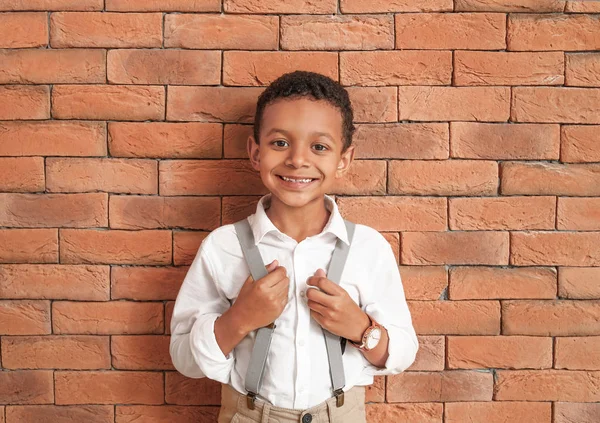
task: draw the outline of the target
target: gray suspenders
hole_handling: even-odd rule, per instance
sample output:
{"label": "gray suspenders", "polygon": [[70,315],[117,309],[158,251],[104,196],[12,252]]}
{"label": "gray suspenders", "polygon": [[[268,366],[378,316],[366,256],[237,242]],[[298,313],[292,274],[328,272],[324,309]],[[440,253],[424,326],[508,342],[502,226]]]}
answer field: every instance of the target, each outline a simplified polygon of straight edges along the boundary
{"label": "gray suspenders", "polygon": [[[254,401],[260,389],[272,335],[276,325],[273,323],[257,330],[255,342],[251,355],[250,361],[245,380],[245,388],[248,392],[247,399],[248,407],[254,410]],[[344,394],[343,389],[345,382],[340,337],[331,333],[323,328],[327,351],[333,392],[336,398],[336,406],[341,407],[344,402]],[[258,280],[268,274],[257,246],[254,242],[254,237],[248,220],[245,219],[234,224],[243,253],[254,280]],[[339,284],[350,247],[338,238],[327,272],[328,279]],[[344,220],[348,235],[349,244],[351,245],[355,227],[354,223]]]}

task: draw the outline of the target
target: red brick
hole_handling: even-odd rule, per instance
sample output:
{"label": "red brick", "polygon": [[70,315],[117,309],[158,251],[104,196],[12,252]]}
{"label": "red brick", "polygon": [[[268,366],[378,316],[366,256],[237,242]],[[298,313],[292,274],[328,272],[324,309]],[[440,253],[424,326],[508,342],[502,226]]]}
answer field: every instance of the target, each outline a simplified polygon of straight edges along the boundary
{"label": "red brick", "polygon": [[511,264],[519,266],[536,265],[582,266],[600,266],[600,232],[543,232],[515,233],[511,234]]}
{"label": "red brick", "polygon": [[358,125],[352,141],[356,146],[355,158],[416,159],[446,159],[449,155],[449,133],[448,124],[442,123],[408,123],[410,124]]}
{"label": "red brick", "polygon": [[523,197],[512,196],[508,197],[457,198],[449,198],[449,224],[451,230],[511,230],[544,229],[551,230],[555,228],[556,203],[556,197]]}
{"label": "red brick", "polygon": [[0,288],[3,298],[56,299],[65,299],[87,301],[100,301],[109,299],[110,281],[110,270],[108,266],[69,266],[44,264],[46,265],[0,265]]}
{"label": "red brick", "polygon": [[495,401],[539,401],[598,402],[600,398],[600,386],[597,382],[600,377],[600,372],[569,371],[561,370],[522,370],[518,371],[500,370],[497,374]]}
{"label": "red brick", "polygon": [[162,405],[164,401],[163,373],[159,372],[109,371],[91,371],[87,372],[81,371],[72,372],[66,371],[57,371],[55,375],[55,401],[56,405],[75,404],[116,404],[147,404]]}
{"label": "red brick", "polygon": [[448,369],[484,369],[488,368],[519,369],[528,368],[539,369],[552,367],[553,340],[549,337],[505,336],[449,336],[447,341]]}
{"label": "red brick", "polygon": [[419,336],[419,347],[415,361],[407,370],[414,371],[435,371],[444,370],[445,364],[445,336]]}
{"label": "red brick", "polygon": [[496,195],[498,188],[498,166],[496,162],[490,161],[460,160],[432,161],[407,160],[403,161],[398,160],[390,162],[388,184],[388,192],[395,194],[430,195]]}
{"label": "red brick", "polygon": [[[42,421],[47,418],[50,421],[63,423],[64,422],[108,423],[114,422],[114,405],[93,405],[71,406],[38,405],[28,406],[11,407],[7,408],[7,422],[33,423]],[[1,418],[0,422],[3,422]]]}
{"label": "red brick", "polygon": [[399,120],[436,121],[507,121],[510,114],[510,88],[506,87],[418,87],[404,86],[399,88]]}
{"label": "red brick", "polygon": [[50,15],[50,44],[52,48],[75,47],[125,48],[162,47],[162,13],[131,13],[91,12],[57,12]]}
{"label": "red brick", "polygon": [[345,218],[354,222],[370,226],[380,231],[444,231],[447,226],[446,215],[447,217],[446,200],[442,198],[402,197],[390,196],[388,197],[351,197],[338,199],[339,210]]}
{"label": "red brick", "polygon": [[50,308],[50,301],[16,300],[12,301],[4,300],[0,300],[0,329],[0,335],[43,335],[51,333]]}
{"label": "red brick", "polygon": [[195,257],[202,241],[208,236],[208,232],[190,232],[178,231],[173,233],[173,248],[174,250],[173,255],[174,265],[178,266],[185,265],[190,265]]}
{"label": "red brick", "polygon": [[395,232],[383,232],[382,235],[390,245],[392,249],[393,254],[397,264],[399,264],[400,244],[400,234]]}
{"label": "red brick", "polygon": [[451,157],[456,158],[505,160],[558,160],[560,147],[560,126],[553,124],[495,124],[468,122],[451,122],[450,127],[451,140],[450,147]]}
{"label": "red brick", "polygon": [[53,333],[58,334],[82,334],[105,335],[132,334],[158,334],[163,333],[164,319],[162,303],[152,303],[121,301],[111,302],[79,302],[53,301],[52,314]]}
{"label": "red brick", "polygon": [[367,420],[369,422],[409,422],[432,423],[438,423],[442,422],[443,410],[443,403],[401,403],[397,404],[365,404]]}
{"label": "red brick", "polygon": [[110,227],[118,229],[155,229],[178,228],[212,230],[220,226],[221,208],[221,200],[217,197],[170,197],[148,196],[112,196],[110,200]]}
{"label": "red brick", "polygon": [[551,421],[552,417],[552,404],[548,402],[516,402],[500,402],[496,401],[486,402],[467,402],[445,403],[445,423],[459,423],[473,420],[474,416],[481,421],[488,423],[502,423],[510,421],[526,421],[530,423],[547,423]]}
{"label": "red brick", "polygon": [[14,158],[10,157],[0,158],[0,191],[17,192],[26,192],[43,191],[45,187],[44,162],[44,158],[40,157],[34,157]]}
{"label": "red brick", "polygon": [[256,212],[256,209],[260,196],[236,196],[232,197],[222,197],[222,225],[234,223],[247,217]]}
{"label": "red brick", "polygon": [[89,10],[87,11],[95,10],[99,11],[103,9],[103,0],[4,0],[0,5],[0,10],[37,10],[44,11],[67,10]]}
{"label": "red brick", "polygon": [[600,370],[600,357],[597,353],[600,349],[600,336],[591,336],[587,337],[556,337],[556,354],[554,367],[558,369],[581,370]]}
{"label": "red brick", "polygon": [[161,335],[138,335],[134,336],[113,336],[111,344],[112,364],[114,369],[125,370],[174,370],[169,351],[170,336]]}
{"label": "red brick", "polygon": [[165,334],[171,334],[171,332],[170,327],[174,308],[175,302],[176,301],[166,301],[165,304],[164,311],[166,320],[165,323]]}
{"label": "red brick", "polygon": [[0,229],[0,263],[58,263],[58,233],[57,229]]}
{"label": "red brick", "polygon": [[400,273],[406,298],[412,300],[438,300],[443,295],[448,286],[448,275],[446,269],[442,266],[400,266]]}
{"label": "red brick", "polygon": [[86,192],[101,191],[134,194],[156,194],[158,189],[157,184],[157,162],[153,160],[100,158],[48,158],[46,162],[47,190],[51,192]]}
{"label": "red brick", "polygon": [[167,14],[165,18],[164,47],[231,50],[229,49],[250,50],[278,50],[278,35],[279,25],[277,16],[236,15],[214,14]]}
{"label": "red brick", "polygon": [[193,85],[216,85],[220,83],[221,53],[217,51],[179,50],[128,50],[121,49],[108,51],[107,60],[108,82],[119,84],[152,84],[161,85],[170,84]]}
{"label": "red brick", "polygon": [[502,302],[502,333],[506,335],[560,336],[587,336],[600,334],[600,302],[596,301],[561,300],[510,300]]}
{"label": "red brick", "polygon": [[222,153],[222,125],[215,123],[174,123],[152,122],[109,122],[108,127],[108,143],[111,156],[116,157],[178,158],[220,158]]}
{"label": "red brick", "polygon": [[[373,0],[368,2],[357,0],[340,0],[340,8],[343,13],[365,13],[400,12],[420,12],[443,11],[453,11],[453,4],[452,0],[427,0],[416,2],[408,0]],[[393,421],[402,421],[402,419]]]}
{"label": "red brick", "polygon": [[564,84],[564,54],[560,52],[538,52],[534,53],[496,52],[455,51],[454,79],[455,85],[560,85]]}
{"label": "red brick", "polygon": [[[223,54],[223,85],[234,86],[266,86],[283,74],[297,70],[317,72],[329,77],[337,81],[338,77],[338,54],[333,52],[286,52],[282,51],[272,52],[226,51]],[[285,5],[288,3],[278,2],[278,4]]]}
{"label": "red brick", "polygon": [[263,185],[258,172],[253,169],[247,160],[222,160],[218,161],[206,160],[171,160],[160,162],[159,172],[160,180],[160,195],[168,196],[185,195],[236,195],[263,194],[267,192]]}
{"label": "red brick", "polygon": [[489,50],[504,49],[506,45],[505,39],[506,15],[501,13],[415,13],[411,14],[395,14],[395,27],[396,49],[458,49]]}
{"label": "red brick", "polygon": [[224,130],[223,138],[224,152],[224,158],[248,158],[247,151],[247,141],[249,136],[253,134],[253,125],[226,124]]}
{"label": "red brick", "polygon": [[[566,403],[556,402],[554,405],[554,423],[569,423],[573,422],[584,423],[596,423],[600,417],[600,403]],[[597,3],[582,3],[585,5],[589,4],[590,6],[594,5],[599,6]],[[578,4],[574,2],[568,2],[568,4]],[[600,8],[596,10],[600,11]]]}
{"label": "red brick", "polygon": [[517,299],[528,298],[551,299],[556,298],[557,288],[557,272],[552,268],[489,268],[476,266],[478,267],[455,267],[450,269],[449,299],[454,300],[477,299]]}
{"label": "red brick", "polygon": [[281,47],[285,50],[360,50],[393,49],[394,45],[394,30],[392,17],[383,15],[358,15],[350,16],[333,15],[329,16],[281,16]]}
{"label": "red brick", "polygon": [[526,13],[533,12],[563,12],[565,4],[565,0],[455,0],[455,11],[484,11],[507,12],[522,12]]}
{"label": "red brick", "polygon": [[600,126],[578,125],[563,125],[561,128],[561,161],[566,162],[600,162],[600,148],[597,147],[600,145]]}
{"label": "red brick", "polygon": [[147,230],[137,231],[109,230],[61,229],[60,240],[60,251],[61,263],[78,264],[84,263],[101,264],[116,264],[161,265],[170,264],[172,254],[171,250],[172,242],[171,232],[163,230]]}
{"label": "red brick", "polygon": [[580,53],[578,54],[566,54],[566,61],[565,74],[566,80],[565,85],[572,86],[596,87],[600,86],[600,54],[596,53]]}
{"label": "red brick", "polygon": [[571,198],[567,197],[558,199],[557,220],[557,229],[568,230],[600,230],[600,198]]}
{"label": "red brick", "polygon": [[[0,13],[0,48],[30,48],[47,46],[48,42],[48,22],[47,13],[31,12],[14,12],[12,13]],[[4,10],[4,6],[0,6],[0,9]],[[24,8],[30,10],[28,6]]]}
{"label": "red brick", "polygon": [[507,50],[524,51],[556,50],[561,51],[596,50],[600,48],[600,34],[598,30],[599,18],[594,15],[543,14],[511,14],[508,19]]}
{"label": "red brick", "polygon": [[167,114],[167,120],[178,121],[239,122],[253,122],[257,98],[263,90],[262,88],[204,87],[194,87],[174,86],[169,88]]}
{"label": "red brick", "polygon": [[375,376],[374,381],[372,385],[367,385],[365,392],[365,403],[371,402],[380,403],[385,402],[385,376]]}
{"label": "red brick", "polygon": [[206,378],[192,379],[184,376],[178,372],[165,372],[165,400],[167,404],[188,405],[205,405],[220,404],[222,383]]}
{"label": "red brick", "polygon": [[0,226],[21,227],[104,227],[108,226],[108,195],[99,193],[83,194],[0,194]]}
{"label": "red brick", "polygon": [[[52,404],[54,399],[53,384],[53,372],[49,370],[23,370],[19,371],[6,371],[0,372],[0,397],[3,403],[14,405],[19,404]],[[10,415],[10,409],[21,408],[17,407],[9,406],[6,411],[7,415]],[[6,423],[13,423],[9,419]],[[14,422],[20,422],[20,420],[14,420]]]}
{"label": "red brick", "polygon": [[511,108],[511,120],[517,122],[540,122],[573,123],[600,123],[600,115],[598,111],[598,105],[600,101],[600,89],[592,88],[535,87],[514,87]]}
{"label": "red brick", "polygon": [[250,13],[273,14],[333,14],[337,12],[337,0],[316,0],[312,1],[298,0],[291,0],[284,2],[276,0],[224,0],[223,5],[225,13]]}
{"label": "red brick", "polygon": [[553,195],[576,196],[600,196],[600,164],[569,164],[547,163],[543,162],[533,163],[503,162],[501,176],[501,192],[505,195],[523,194],[528,195]]}
{"label": "red brick", "polygon": [[559,298],[580,299],[600,299],[600,268],[562,267],[559,270],[558,287]]}
{"label": "red brick", "polygon": [[492,231],[478,231],[476,232],[407,232],[402,234],[402,243],[401,264],[408,264],[421,265],[468,264],[507,265],[509,257],[509,236],[508,232]]}
{"label": "red brick", "polygon": [[14,85],[12,86],[0,86],[0,120],[29,120],[50,119],[50,92],[48,86],[24,86]]}
{"label": "red brick", "polygon": [[154,120],[163,120],[165,113],[165,88],[156,86],[77,85],[61,85],[53,87],[52,98],[52,117],[59,119],[83,119],[106,120],[131,120],[135,121]]}
{"label": "red brick", "polygon": [[108,337],[92,336],[53,336],[5,337],[2,341],[3,367],[9,369],[17,369],[21,368],[38,369],[48,368],[53,369],[110,369],[111,359]]}
{"label": "red brick", "polygon": [[355,160],[349,170],[345,175],[332,189],[334,194],[355,195],[368,195],[385,194],[386,190],[386,179],[387,163],[382,160]]}
{"label": "red brick", "polygon": [[492,401],[494,383],[492,373],[485,373],[474,371],[457,371],[429,372],[405,372],[397,375],[387,376],[387,402],[445,402],[468,401]]}
{"label": "red brick", "polygon": [[0,83],[10,83],[14,84],[33,83],[39,84],[48,83],[104,83],[106,79],[106,65],[105,52],[101,50],[47,50],[37,49],[35,50],[6,50],[0,51]]}
{"label": "red brick", "polygon": [[416,332],[420,335],[500,335],[500,305],[498,301],[409,301],[409,306]]}
{"label": "red brick", "polygon": [[600,12],[600,4],[586,0],[581,0],[577,1],[566,1],[565,12],[576,13],[595,13]]}
{"label": "red brick", "polygon": [[133,11],[152,11],[165,12],[170,11],[193,12],[220,12],[221,8],[221,4],[220,0],[189,0],[183,2],[179,0],[106,0],[106,10],[113,11],[122,11],[126,12]]}
{"label": "red brick", "polygon": [[113,266],[111,272],[111,299],[117,299],[148,300],[146,301],[161,300],[175,300],[179,290],[188,270],[187,267],[128,267]]}
{"label": "red brick", "polygon": [[450,85],[452,72],[452,54],[448,51],[405,51],[345,52],[340,53],[340,65],[341,83],[345,85],[373,85],[377,86],[396,85]]}
{"label": "red brick", "polygon": [[166,419],[169,421],[179,420],[185,422],[216,422],[220,411],[220,406],[193,407],[166,405],[162,405],[158,407],[150,405],[116,406],[116,421],[121,422],[144,421],[142,420],[153,421],[160,421]]}
{"label": "red brick", "polygon": [[42,121],[38,122],[0,122],[0,155],[13,156],[105,156],[107,152],[106,143],[106,133],[105,124],[101,122],[85,122]]}
{"label": "red brick", "polygon": [[347,89],[353,109],[354,119],[354,123],[363,122],[398,122],[398,96],[396,87],[348,87]]}

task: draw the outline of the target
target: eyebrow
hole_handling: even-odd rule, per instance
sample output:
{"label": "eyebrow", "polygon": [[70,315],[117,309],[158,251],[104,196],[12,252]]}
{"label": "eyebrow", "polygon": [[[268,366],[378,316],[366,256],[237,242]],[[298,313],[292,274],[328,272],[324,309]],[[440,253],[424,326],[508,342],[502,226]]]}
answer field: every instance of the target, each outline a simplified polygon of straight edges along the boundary
{"label": "eyebrow", "polygon": [[[273,128],[265,135],[268,136],[274,133],[280,133],[289,137],[291,134],[287,131],[283,129],[279,128]],[[329,139],[333,142],[334,142],[334,140],[332,136],[328,133],[324,132],[314,132],[310,135],[323,136]]]}

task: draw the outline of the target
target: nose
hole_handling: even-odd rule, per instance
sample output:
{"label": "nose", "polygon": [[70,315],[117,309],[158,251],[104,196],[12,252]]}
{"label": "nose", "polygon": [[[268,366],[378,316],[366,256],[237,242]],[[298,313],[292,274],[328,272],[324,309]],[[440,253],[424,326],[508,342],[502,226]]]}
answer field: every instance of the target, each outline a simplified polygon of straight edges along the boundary
{"label": "nose", "polygon": [[285,164],[290,167],[299,168],[303,167],[307,165],[308,161],[307,153],[304,148],[297,146],[289,149],[289,153],[286,159]]}

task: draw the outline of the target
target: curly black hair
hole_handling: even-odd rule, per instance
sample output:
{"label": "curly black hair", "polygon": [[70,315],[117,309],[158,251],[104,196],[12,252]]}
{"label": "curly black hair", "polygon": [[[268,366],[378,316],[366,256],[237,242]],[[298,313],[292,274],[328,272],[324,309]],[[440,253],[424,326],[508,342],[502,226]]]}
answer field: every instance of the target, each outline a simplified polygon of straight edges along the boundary
{"label": "curly black hair", "polygon": [[340,110],[342,117],[343,147],[344,152],[352,143],[352,137],[355,130],[353,123],[353,111],[348,92],[339,83],[324,75],[315,72],[299,71],[284,74],[271,83],[266,89],[258,98],[254,123],[254,138],[256,143],[259,143],[260,125],[266,106],[280,98],[307,97],[317,100],[324,100]]}

